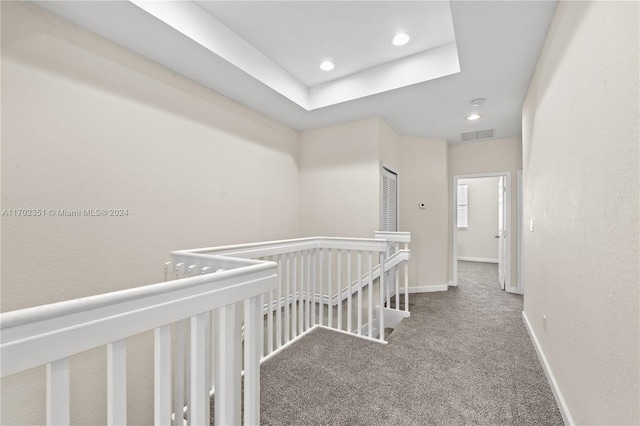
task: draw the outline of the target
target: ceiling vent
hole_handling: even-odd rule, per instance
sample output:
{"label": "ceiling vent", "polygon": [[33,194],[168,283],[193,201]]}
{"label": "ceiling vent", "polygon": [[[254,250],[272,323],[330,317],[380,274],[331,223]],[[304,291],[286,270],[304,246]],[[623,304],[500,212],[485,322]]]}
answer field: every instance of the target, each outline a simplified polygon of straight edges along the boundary
{"label": "ceiling vent", "polygon": [[462,133],[461,135],[462,141],[470,141],[474,140],[492,138],[494,134],[494,129],[486,129],[488,130],[484,130]]}

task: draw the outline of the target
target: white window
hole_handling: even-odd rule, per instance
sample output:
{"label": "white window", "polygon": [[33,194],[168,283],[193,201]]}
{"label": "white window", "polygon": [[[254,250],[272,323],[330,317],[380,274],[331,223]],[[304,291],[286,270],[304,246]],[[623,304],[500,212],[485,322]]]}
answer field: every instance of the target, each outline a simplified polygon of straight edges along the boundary
{"label": "white window", "polygon": [[458,184],[457,189],[457,227],[460,229],[468,229],[468,185],[464,184]]}

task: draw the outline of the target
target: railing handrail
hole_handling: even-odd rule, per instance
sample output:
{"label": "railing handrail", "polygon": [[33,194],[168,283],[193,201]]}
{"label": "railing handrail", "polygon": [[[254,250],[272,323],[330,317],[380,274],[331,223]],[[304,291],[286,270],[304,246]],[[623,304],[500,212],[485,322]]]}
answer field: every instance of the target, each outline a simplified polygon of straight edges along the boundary
{"label": "railing handrail", "polygon": [[[274,289],[276,284],[276,263],[260,261],[246,261],[247,266],[225,271],[181,279],[24,309],[0,314],[2,361],[0,378],[57,360],[149,330],[261,294]],[[49,343],[46,350],[34,350],[42,345],[38,340]],[[71,336],[83,336],[74,342]],[[183,309],[188,305],[188,313]],[[66,335],[69,339],[59,339]],[[91,333],[93,329],[101,331]],[[123,327],[115,324],[128,325]],[[137,317],[137,322],[131,320]]]}
{"label": "railing handrail", "polygon": [[384,239],[388,241],[394,242],[409,243],[411,242],[411,232],[391,231],[375,231],[375,238]]}
{"label": "railing handrail", "polygon": [[263,242],[185,250],[180,250],[172,252],[172,256],[179,258],[186,255],[189,256],[199,254],[240,257],[241,258],[249,258],[262,257],[283,254],[293,251],[314,249],[319,248],[351,250],[364,250],[382,252],[386,250],[386,240],[375,238],[355,238],[333,237],[321,237],[317,236],[303,238]]}

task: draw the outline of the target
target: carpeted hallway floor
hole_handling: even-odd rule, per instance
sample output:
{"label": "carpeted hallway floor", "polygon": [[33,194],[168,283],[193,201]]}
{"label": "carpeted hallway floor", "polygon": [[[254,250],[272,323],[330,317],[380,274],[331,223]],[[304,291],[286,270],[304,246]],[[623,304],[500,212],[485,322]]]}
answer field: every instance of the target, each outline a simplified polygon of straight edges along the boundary
{"label": "carpeted hallway floor", "polygon": [[561,417],[521,317],[523,298],[500,290],[497,284],[497,265],[459,262],[460,285],[445,292],[412,295],[410,302],[411,317],[407,319],[392,333],[386,346],[323,329],[317,329],[275,357],[265,362],[262,367],[262,398],[261,423],[269,425],[305,425],[328,424],[351,425],[450,425],[473,424],[547,425],[562,424]]}

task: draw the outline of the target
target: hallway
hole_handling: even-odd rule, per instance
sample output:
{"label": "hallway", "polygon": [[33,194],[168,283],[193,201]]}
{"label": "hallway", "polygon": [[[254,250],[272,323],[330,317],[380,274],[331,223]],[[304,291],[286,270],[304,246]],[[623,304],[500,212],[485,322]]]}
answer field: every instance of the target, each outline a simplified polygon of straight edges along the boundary
{"label": "hallway", "polygon": [[460,262],[460,285],[445,292],[412,295],[410,303],[411,317],[403,321],[390,337],[388,345],[384,346],[323,329],[318,329],[262,365],[262,406],[261,419],[263,424],[383,424],[404,425],[483,424],[544,425],[562,424],[562,419],[521,318],[523,297],[505,293],[492,278],[495,265],[469,262]]}

